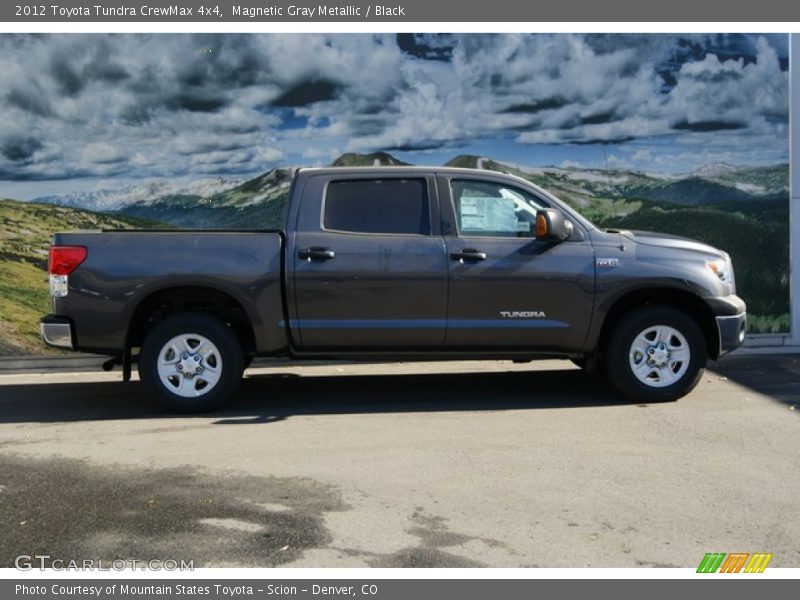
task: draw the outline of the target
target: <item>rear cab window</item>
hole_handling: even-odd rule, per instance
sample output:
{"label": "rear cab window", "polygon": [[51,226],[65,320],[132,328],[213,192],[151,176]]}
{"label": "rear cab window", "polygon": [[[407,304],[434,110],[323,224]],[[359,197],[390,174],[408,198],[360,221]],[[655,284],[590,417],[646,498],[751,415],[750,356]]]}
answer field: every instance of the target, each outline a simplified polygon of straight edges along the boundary
{"label": "rear cab window", "polygon": [[427,184],[424,178],[362,178],[335,180],[329,182],[326,189],[323,212],[323,226],[324,230],[354,233],[430,235],[431,231],[430,211]]}

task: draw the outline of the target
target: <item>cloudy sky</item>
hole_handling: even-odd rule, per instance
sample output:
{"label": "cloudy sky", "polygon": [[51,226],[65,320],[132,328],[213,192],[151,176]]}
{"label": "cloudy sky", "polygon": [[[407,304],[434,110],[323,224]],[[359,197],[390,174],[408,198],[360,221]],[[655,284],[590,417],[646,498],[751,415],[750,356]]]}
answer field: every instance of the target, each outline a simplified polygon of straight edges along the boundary
{"label": "cloudy sky", "polygon": [[157,178],[195,179],[216,176],[239,178],[279,165],[324,165],[343,152],[387,151],[416,164],[439,164],[459,153],[479,154],[526,165],[619,167],[661,172],[686,172],[708,163],[769,164],[788,161],[788,37],[782,34],[758,35],[541,35],[281,34],[21,35],[1,34],[0,47],[0,195],[22,198]]}

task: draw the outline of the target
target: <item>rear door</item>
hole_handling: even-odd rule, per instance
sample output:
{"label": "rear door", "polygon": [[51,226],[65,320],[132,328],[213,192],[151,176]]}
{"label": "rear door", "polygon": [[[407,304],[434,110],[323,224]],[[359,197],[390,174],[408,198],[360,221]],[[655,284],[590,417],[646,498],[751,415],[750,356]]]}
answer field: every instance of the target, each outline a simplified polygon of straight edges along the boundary
{"label": "rear door", "polygon": [[439,177],[439,190],[442,203],[449,270],[449,298],[446,346],[451,349],[485,349],[572,351],[580,349],[585,341],[592,313],[594,293],[594,253],[588,237],[578,223],[573,223],[575,232],[570,240],[558,243],[534,240],[536,209],[550,207],[551,201],[520,185],[487,174],[483,176],[443,175]]}
{"label": "rear door", "polygon": [[437,349],[443,347],[446,321],[447,263],[443,240],[439,231],[437,195],[434,175],[417,171],[394,173],[309,175],[303,188],[294,237],[289,246],[293,305],[289,305],[293,337],[301,348],[308,351],[345,350]]}

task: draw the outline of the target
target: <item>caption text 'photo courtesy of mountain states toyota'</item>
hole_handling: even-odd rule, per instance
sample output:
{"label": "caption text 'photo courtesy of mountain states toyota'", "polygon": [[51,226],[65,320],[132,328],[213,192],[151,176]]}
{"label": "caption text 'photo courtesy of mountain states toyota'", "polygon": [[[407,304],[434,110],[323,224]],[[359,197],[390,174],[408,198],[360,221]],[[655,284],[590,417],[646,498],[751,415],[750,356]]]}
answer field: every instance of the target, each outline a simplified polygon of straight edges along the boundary
{"label": "caption text 'photo courtesy of mountain states toyota'", "polygon": [[303,168],[296,172],[284,210],[283,229],[256,231],[129,231],[57,233],[52,239],[49,266],[52,313],[41,320],[42,337],[51,346],[110,355],[128,380],[134,361],[146,390],[173,411],[192,412],[212,410],[234,394],[245,368],[256,355],[302,359],[390,360],[505,359],[569,358],[591,373],[605,374],[621,393],[640,402],[679,399],[695,387],[706,363],[741,345],[745,336],[746,306],[737,295],[730,256],[708,245],[674,236],[598,228],[548,192],[521,178],[487,171],[436,167]]}

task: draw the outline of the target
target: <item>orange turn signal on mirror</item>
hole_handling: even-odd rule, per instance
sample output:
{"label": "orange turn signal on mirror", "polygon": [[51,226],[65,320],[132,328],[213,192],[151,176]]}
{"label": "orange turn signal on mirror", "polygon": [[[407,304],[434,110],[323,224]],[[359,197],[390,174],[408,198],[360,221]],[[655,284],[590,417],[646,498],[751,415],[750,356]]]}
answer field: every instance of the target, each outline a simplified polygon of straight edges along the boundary
{"label": "orange turn signal on mirror", "polygon": [[536,220],[536,228],[535,233],[536,237],[545,237],[548,233],[548,225],[546,217],[542,214],[538,214]]}

